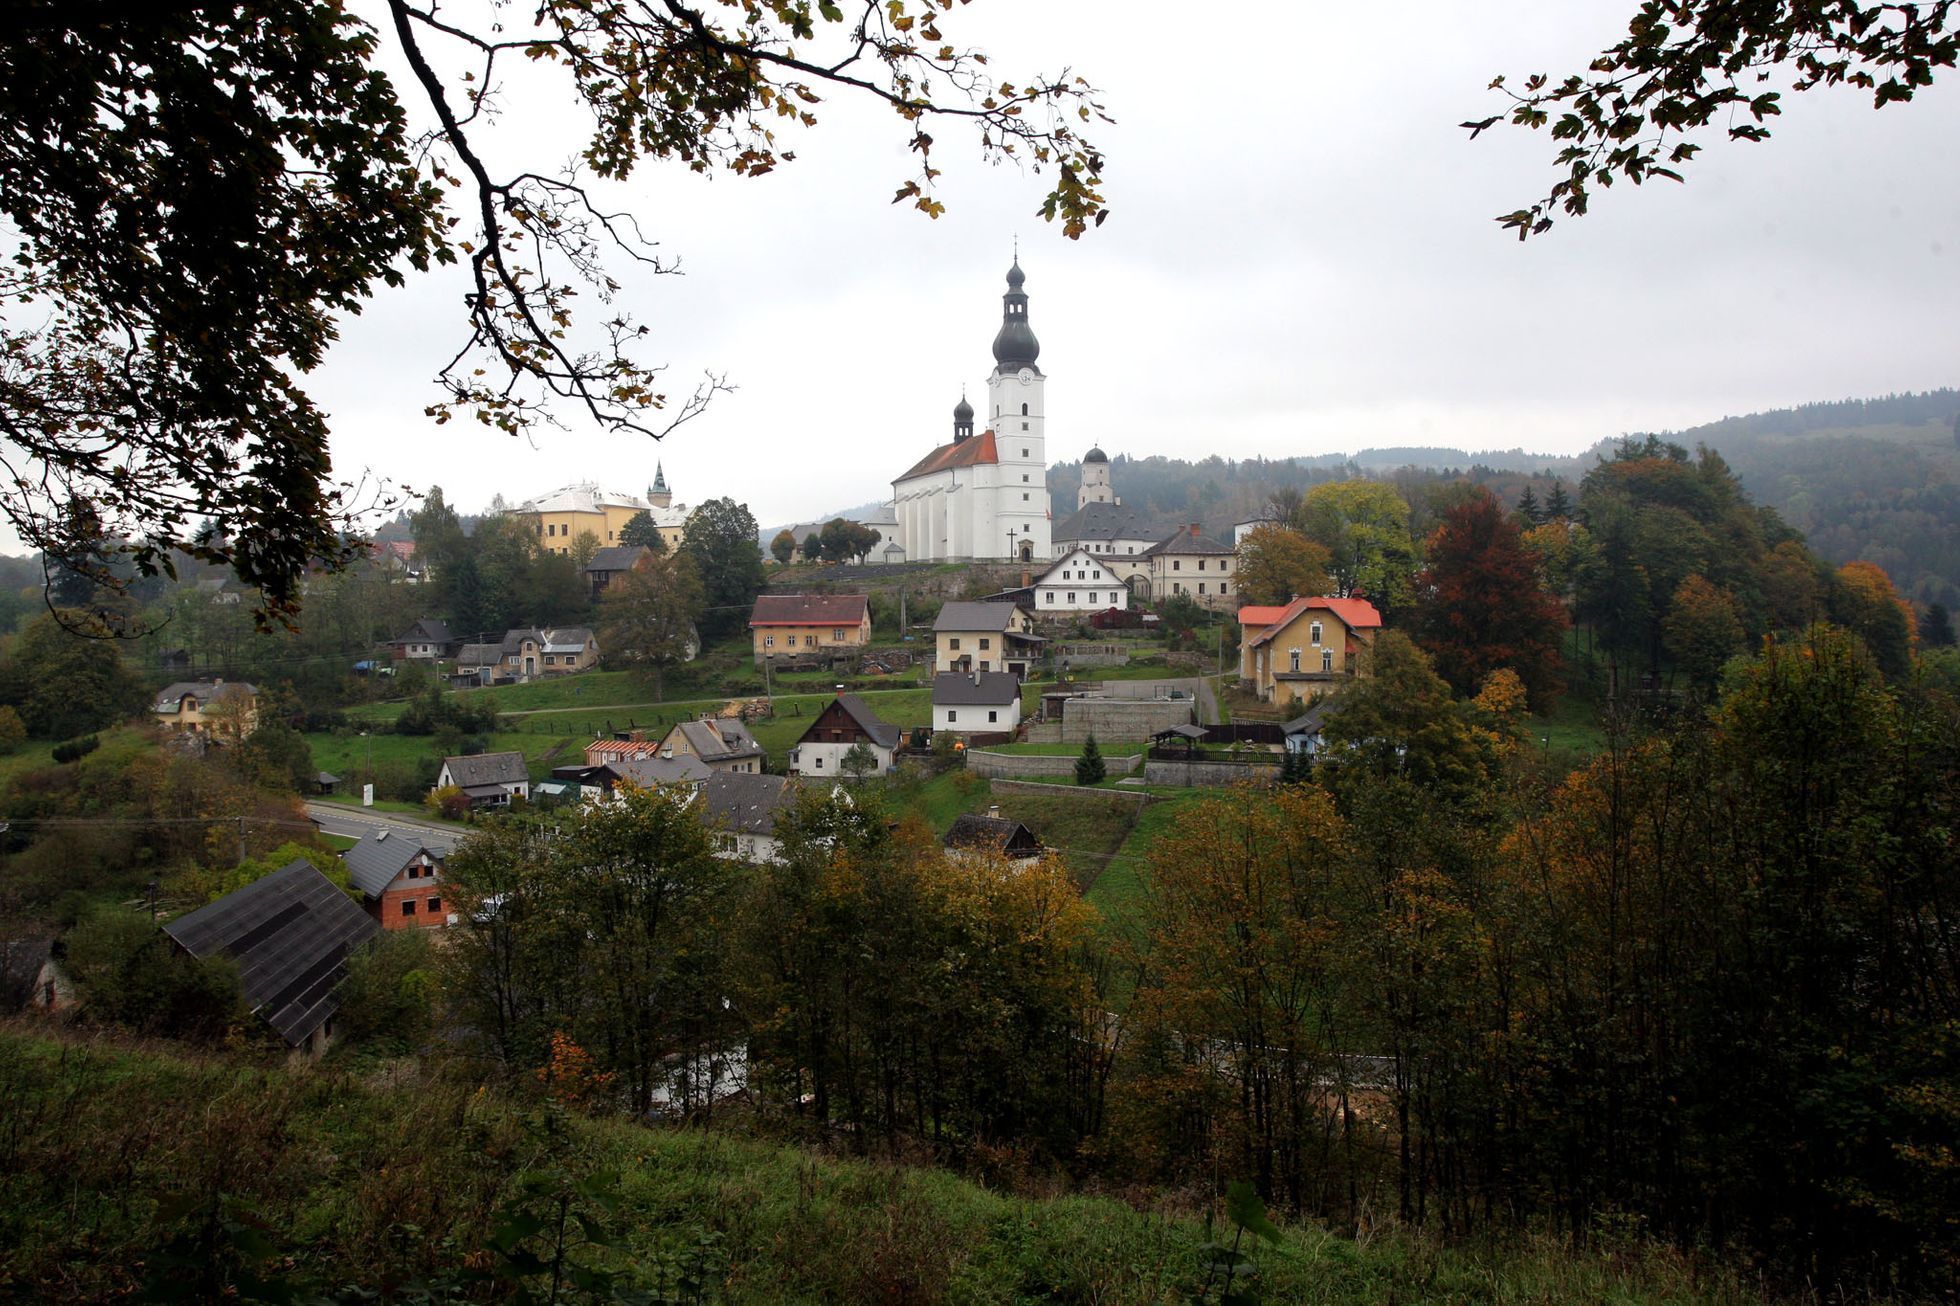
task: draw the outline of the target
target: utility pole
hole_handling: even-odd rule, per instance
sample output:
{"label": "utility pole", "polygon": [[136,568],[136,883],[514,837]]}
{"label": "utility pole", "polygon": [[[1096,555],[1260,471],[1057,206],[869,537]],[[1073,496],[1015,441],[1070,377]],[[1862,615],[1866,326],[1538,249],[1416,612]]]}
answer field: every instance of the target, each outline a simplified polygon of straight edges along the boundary
{"label": "utility pole", "polygon": [[246,817],[242,815],[237,818],[238,831],[237,842],[238,864],[242,864],[247,860],[246,849]]}

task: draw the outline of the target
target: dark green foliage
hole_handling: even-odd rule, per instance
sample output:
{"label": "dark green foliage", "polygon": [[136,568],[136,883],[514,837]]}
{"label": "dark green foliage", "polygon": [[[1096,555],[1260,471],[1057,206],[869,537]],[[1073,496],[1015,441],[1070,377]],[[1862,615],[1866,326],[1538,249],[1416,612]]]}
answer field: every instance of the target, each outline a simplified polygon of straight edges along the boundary
{"label": "dark green foliage", "polygon": [[349,959],[346,977],[339,990],[339,1037],[355,1044],[372,1044],[387,1052],[412,1053],[423,1048],[433,1028],[437,989],[436,956],[427,930],[400,929],[385,931]]}
{"label": "dark green foliage", "polygon": [[1956,641],[1955,631],[1949,611],[1943,603],[1932,603],[1921,613],[1918,624],[1918,634],[1921,642],[1927,646],[1937,648],[1954,646]]}
{"label": "dark green foliage", "polygon": [[68,966],[84,996],[85,1009],[91,1018],[141,1032],[210,1043],[220,1039],[247,1019],[235,967],[223,958],[192,959],[163,934],[148,914],[107,908],[71,930],[65,938]]}
{"label": "dark green foliage", "polygon": [[101,746],[98,736],[90,735],[56,745],[51,754],[52,760],[57,764],[64,764],[76,761],[97,750]]}
{"label": "dark green foliage", "polygon": [[1098,785],[1106,778],[1107,770],[1106,764],[1094,735],[1091,733],[1085,738],[1082,751],[1076,762],[1074,770],[1076,784],[1080,786]]}
{"label": "dark green foliage", "polygon": [[121,640],[78,634],[68,626],[85,631],[91,623],[80,613],[68,613],[61,619],[45,614],[29,624],[15,639],[0,667],[0,701],[14,706],[33,738],[62,739],[111,726],[143,710],[148,698],[143,686],[124,660]]}
{"label": "dark green foliage", "polygon": [[689,516],[681,548],[695,560],[707,605],[700,622],[703,638],[711,639],[745,628],[754,599],[764,587],[763,565],[756,522],[746,506],[724,497],[704,503]]}
{"label": "dark green foliage", "polygon": [[641,511],[633,514],[619,532],[618,544],[625,546],[643,546],[658,554],[666,553],[666,544],[649,512]]}
{"label": "dark green foliage", "polygon": [[787,565],[799,546],[791,531],[784,528],[773,537],[769,547],[771,554],[778,563]]}
{"label": "dark green foliage", "polygon": [[449,692],[431,681],[411,699],[394,721],[394,733],[406,735],[433,735],[447,730],[460,734],[484,734],[496,730],[497,716],[494,706],[488,702]]}

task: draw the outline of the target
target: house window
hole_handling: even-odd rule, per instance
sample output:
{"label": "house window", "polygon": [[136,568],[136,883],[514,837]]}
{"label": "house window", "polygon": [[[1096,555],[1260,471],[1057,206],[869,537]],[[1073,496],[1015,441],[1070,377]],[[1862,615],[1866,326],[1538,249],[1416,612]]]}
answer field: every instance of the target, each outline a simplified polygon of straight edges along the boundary
{"label": "house window", "polygon": [[960,650],[960,640],[958,636],[949,637],[949,649],[955,651]]}
{"label": "house window", "polygon": [[989,723],[997,722],[998,714],[996,710],[988,710],[988,719]]}
{"label": "house window", "polygon": [[837,628],[833,630],[833,640],[841,642],[845,639],[845,631],[841,628]]}
{"label": "house window", "polygon": [[442,909],[442,904],[440,896],[430,896],[427,901],[427,907],[430,913],[439,913]]}
{"label": "house window", "polygon": [[1333,670],[1333,654],[1331,649],[1322,649],[1322,672],[1330,672]]}
{"label": "house window", "polygon": [[982,650],[990,650],[990,638],[986,637],[981,637],[979,641],[979,648]]}
{"label": "house window", "polygon": [[1076,602],[1076,593],[1071,591],[1067,593],[1067,601],[1072,604]]}
{"label": "house window", "polygon": [[1310,642],[1316,645],[1322,643],[1323,631],[1323,625],[1319,622],[1315,622],[1310,625]]}
{"label": "house window", "polygon": [[1220,582],[1218,592],[1222,595],[1229,594],[1229,585],[1224,582]]}
{"label": "house window", "polygon": [[1197,569],[1201,571],[1206,569],[1206,560],[1200,559],[1197,563]]}
{"label": "house window", "polygon": [[1181,570],[1181,563],[1177,560],[1172,560],[1172,570]]}
{"label": "house window", "polygon": [[1198,582],[1197,591],[1200,594],[1206,594],[1206,582]]}
{"label": "house window", "polygon": [[815,769],[823,769],[823,758],[819,755],[815,760]]}
{"label": "house window", "polygon": [[1055,601],[1055,595],[1053,591],[1045,590],[1041,592],[1041,597],[1044,602],[1052,605]]}
{"label": "house window", "polygon": [[766,650],[774,647],[774,636],[764,636],[764,646]]}
{"label": "house window", "polygon": [[1290,651],[1290,670],[1297,673],[1301,670],[1301,654],[1300,650],[1295,649]]}
{"label": "house window", "polygon": [[1098,602],[1098,594],[1095,592],[1090,592],[1088,596],[1088,601],[1092,606]]}
{"label": "house window", "polygon": [[418,903],[412,899],[403,899],[400,904],[400,913],[402,917],[411,917],[417,914]]}
{"label": "house window", "polygon": [[793,634],[786,636],[787,647],[793,648],[797,646],[797,636]]}
{"label": "house window", "polygon": [[947,713],[947,720],[949,724],[953,723],[957,721],[957,711],[949,709]]}

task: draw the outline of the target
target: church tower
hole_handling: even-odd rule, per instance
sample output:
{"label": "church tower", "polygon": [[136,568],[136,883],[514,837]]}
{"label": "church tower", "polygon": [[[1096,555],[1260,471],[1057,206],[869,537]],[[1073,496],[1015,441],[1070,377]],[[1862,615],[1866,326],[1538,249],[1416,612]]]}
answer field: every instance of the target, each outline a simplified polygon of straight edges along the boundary
{"label": "church tower", "polygon": [[666,508],[671,506],[672,495],[664,477],[664,466],[657,461],[655,478],[647,493],[647,499],[652,508]]}
{"label": "church tower", "polygon": [[1093,502],[1120,504],[1120,499],[1113,494],[1109,461],[1105,453],[1098,447],[1092,447],[1084,457],[1081,470],[1081,480],[1078,495],[1078,510]]}
{"label": "church tower", "polygon": [[1001,476],[995,530],[1017,536],[1011,557],[1048,558],[1050,542],[1045,446],[1045,376],[1036,363],[1041,349],[1029,322],[1025,277],[1016,257],[1006,276],[1002,324],[992,344],[996,365],[989,378],[985,426],[994,432]]}

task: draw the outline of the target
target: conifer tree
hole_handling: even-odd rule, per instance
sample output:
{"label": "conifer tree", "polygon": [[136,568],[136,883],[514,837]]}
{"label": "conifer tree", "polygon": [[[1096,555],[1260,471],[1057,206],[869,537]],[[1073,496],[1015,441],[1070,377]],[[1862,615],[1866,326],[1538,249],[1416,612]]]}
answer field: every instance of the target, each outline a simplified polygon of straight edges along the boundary
{"label": "conifer tree", "polygon": [[1090,786],[1101,783],[1106,778],[1107,768],[1094,735],[1090,733],[1085,740],[1083,750],[1075,765],[1075,777],[1077,785]]}

